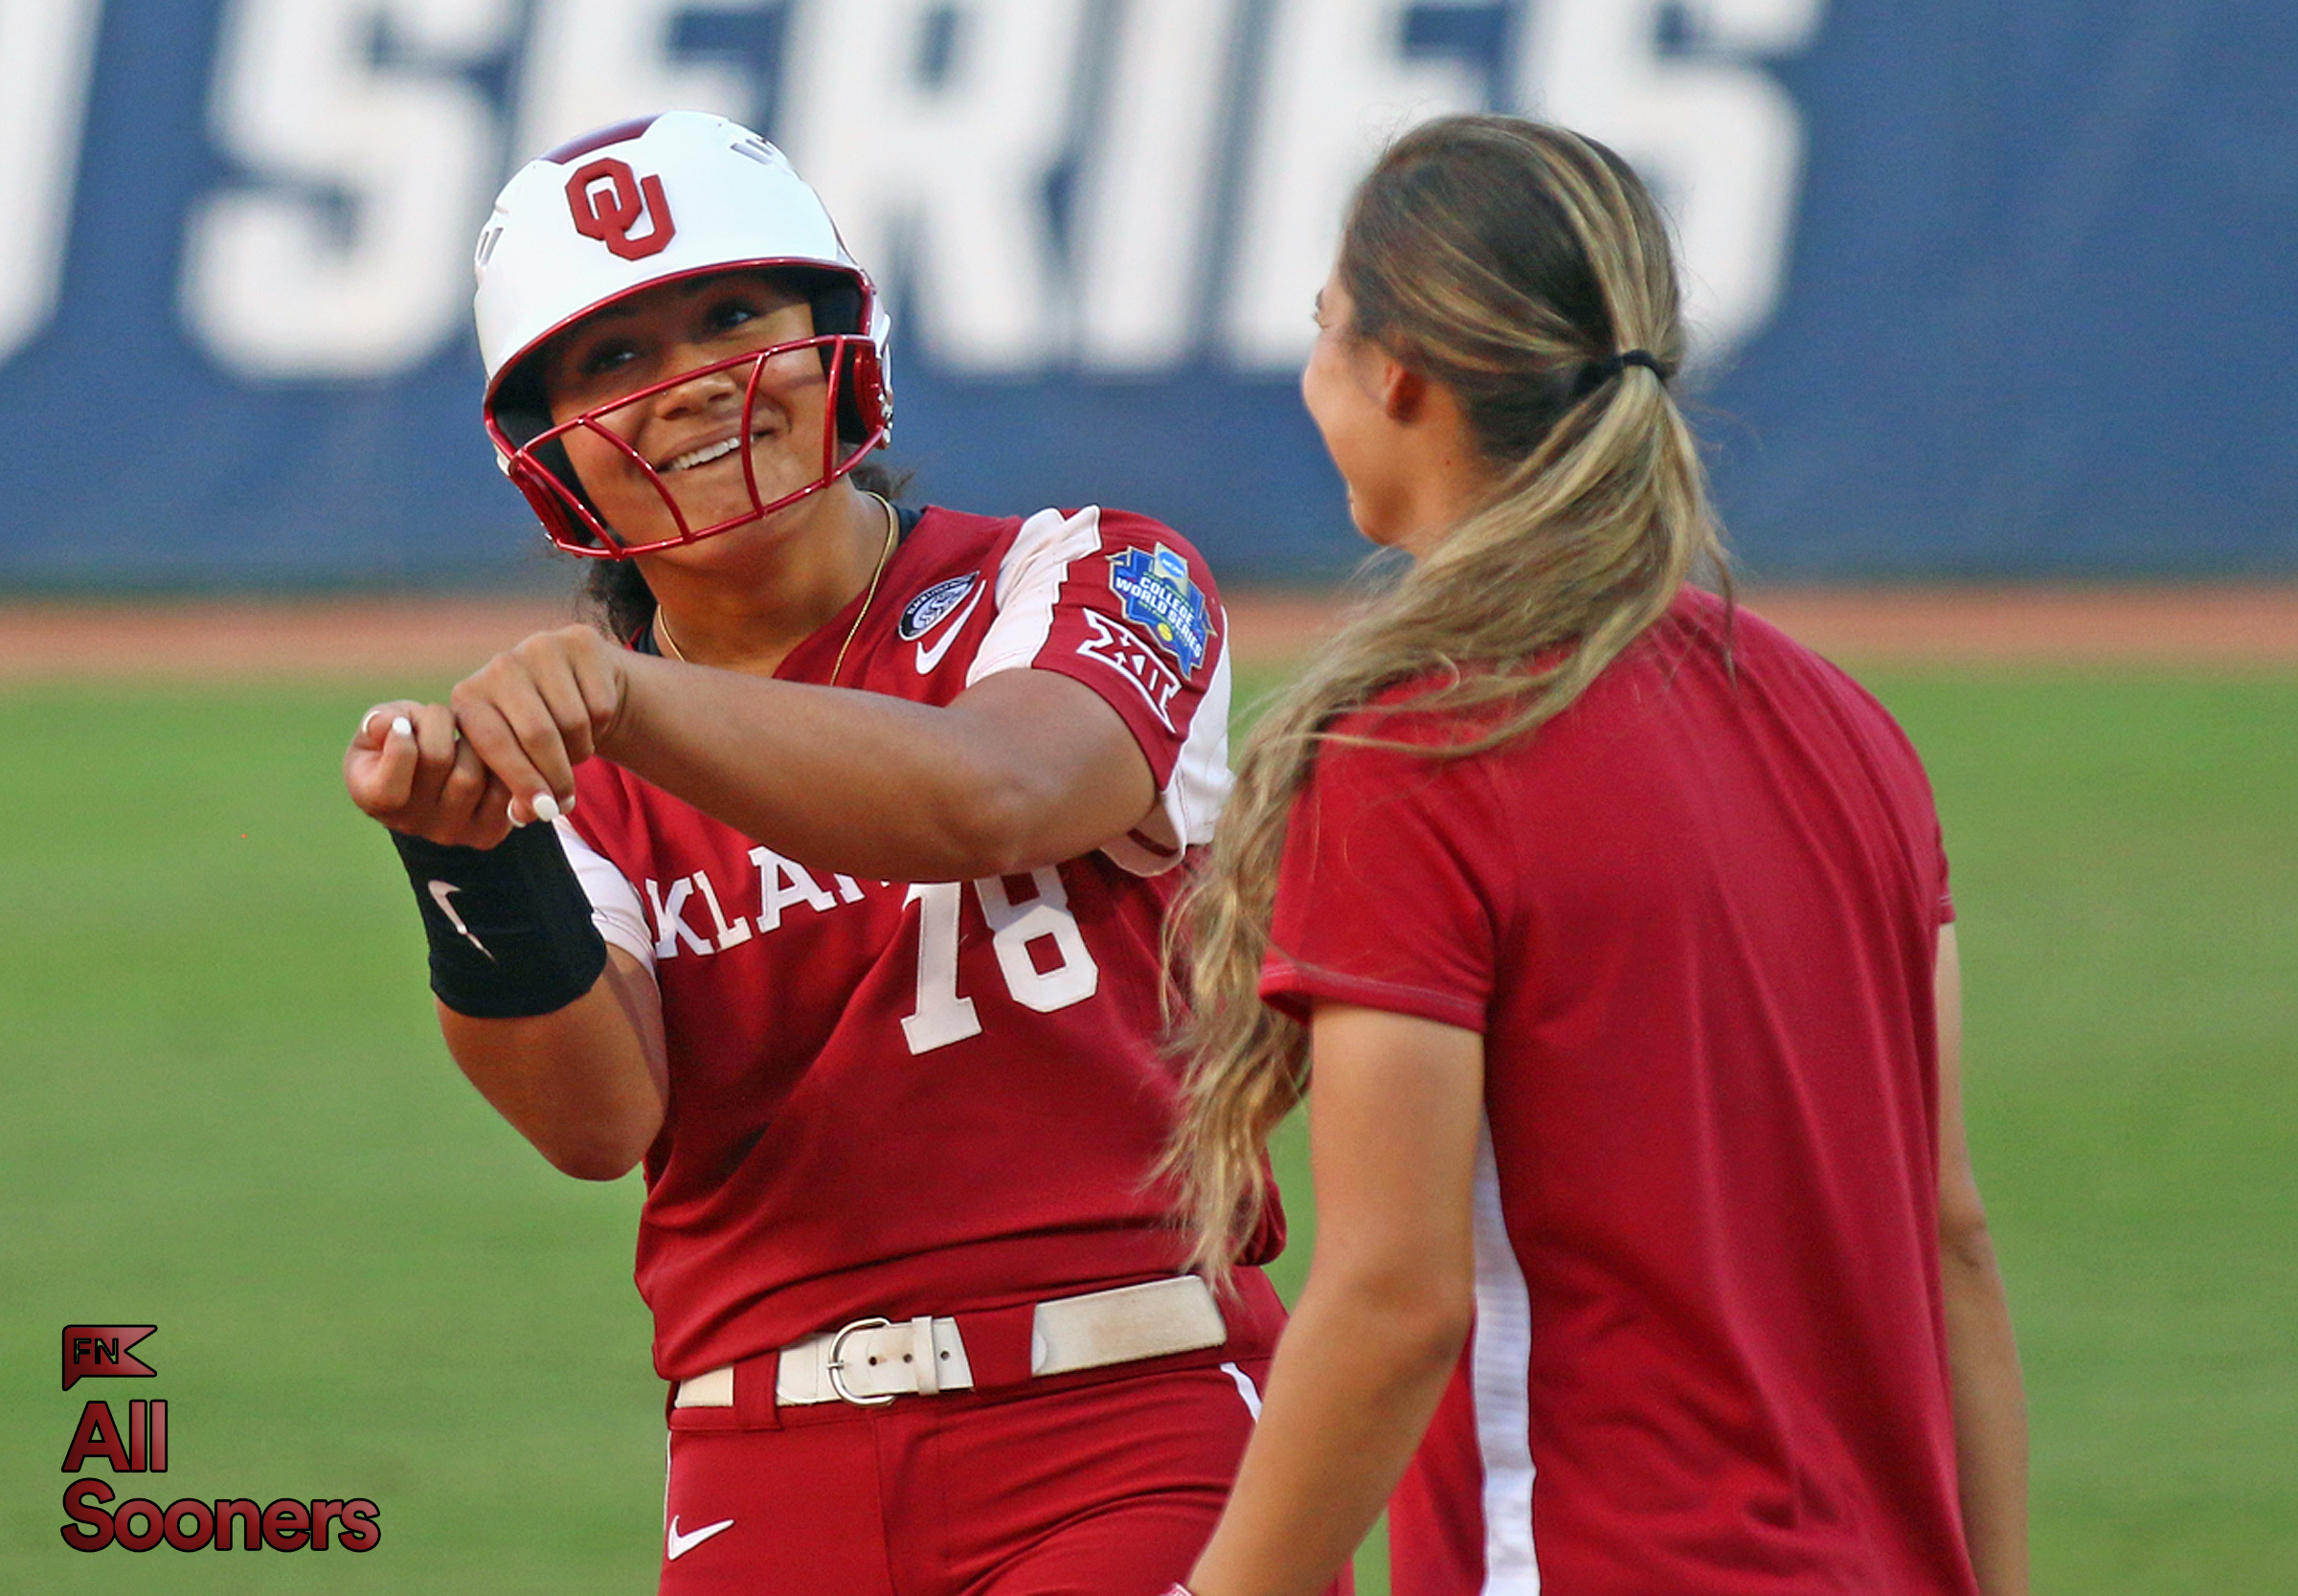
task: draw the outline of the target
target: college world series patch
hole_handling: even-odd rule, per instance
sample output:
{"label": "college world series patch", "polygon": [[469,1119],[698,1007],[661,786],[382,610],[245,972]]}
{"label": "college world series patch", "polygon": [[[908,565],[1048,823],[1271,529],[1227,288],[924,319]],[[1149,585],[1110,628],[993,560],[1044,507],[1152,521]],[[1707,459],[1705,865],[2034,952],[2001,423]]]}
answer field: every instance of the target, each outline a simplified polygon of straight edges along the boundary
{"label": "college world series patch", "polygon": [[1178,662],[1184,678],[1192,676],[1205,658],[1210,641],[1210,617],[1205,596],[1194,583],[1184,559],[1160,544],[1151,551],[1130,548],[1111,556],[1111,583],[1127,620],[1145,629],[1148,636]]}

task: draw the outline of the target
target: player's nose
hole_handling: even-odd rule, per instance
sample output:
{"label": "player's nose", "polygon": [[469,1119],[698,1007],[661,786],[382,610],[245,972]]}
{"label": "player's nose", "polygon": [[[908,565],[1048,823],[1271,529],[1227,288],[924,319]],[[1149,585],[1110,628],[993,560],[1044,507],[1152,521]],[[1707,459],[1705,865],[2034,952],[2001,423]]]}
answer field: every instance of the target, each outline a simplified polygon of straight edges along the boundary
{"label": "player's nose", "polygon": [[[670,418],[740,406],[752,367],[745,364],[718,369],[696,371],[694,375],[665,388],[653,396],[651,409],[658,417]],[[693,349],[681,348],[671,352],[677,363],[673,370],[708,366],[709,359]]]}

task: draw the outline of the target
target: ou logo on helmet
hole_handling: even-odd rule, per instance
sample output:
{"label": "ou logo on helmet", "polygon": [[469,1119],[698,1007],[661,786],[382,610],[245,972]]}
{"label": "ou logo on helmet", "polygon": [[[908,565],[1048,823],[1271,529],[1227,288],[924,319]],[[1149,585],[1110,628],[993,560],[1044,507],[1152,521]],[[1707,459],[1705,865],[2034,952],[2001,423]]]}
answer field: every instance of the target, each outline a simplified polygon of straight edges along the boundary
{"label": "ou logo on helmet", "polygon": [[[638,177],[626,162],[611,156],[598,158],[578,169],[565,186],[575,228],[581,236],[604,242],[615,255],[626,260],[637,260],[662,252],[676,234],[660,176]],[[650,230],[635,236],[632,230],[642,217],[650,218]]]}

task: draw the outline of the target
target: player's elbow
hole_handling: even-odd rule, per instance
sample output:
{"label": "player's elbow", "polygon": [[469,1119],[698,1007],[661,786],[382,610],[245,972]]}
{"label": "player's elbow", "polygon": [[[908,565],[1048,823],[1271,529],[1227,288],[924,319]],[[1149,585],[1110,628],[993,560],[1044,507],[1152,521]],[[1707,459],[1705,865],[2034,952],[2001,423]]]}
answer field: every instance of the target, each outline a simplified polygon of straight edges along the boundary
{"label": "player's elbow", "polygon": [[1465,1290],[1455,1294],[1426,1295],[1395,1308],[1389,1336],[1397,1361],[1406,1366],[1422,1369],[1449,1369],[1456,1363],[1474,1325],[1474,1293]]}
{"label": "player's elbow", "polygon": [[570,1111],[542,1116],[521,1127],[530,1141],[558,1171],[583,1180],[609,1181],[620,1179],[638,1165],[662,1127],[664,1114],[661,1099],[632,1089],[599,1101],[568,1106]]}
{"label": "player's elbow", "polygon": [[1938,1224],[1938,1236],[1942,1265],[1947,1271],[1982,1276],[1992,1275],[1997,1268],[1985,1209],[1974,1184],[1966,1180],[1949,1183],[1943,1193]]}
{"label": "player's elbow", "polygon": [[537,1149],[558,1172],[579,1180],[603,1182],[619,1180],[635,1168],[643,1156],[649,1140],[631,1133],[605,1135],[595,1133],[532,1138]]}
{"label": "player's elbow", "polygon": [[470,1018],[440,1006],[439,1020],[450,1052],[472,1086],[554,1167],[574,1178],[595,1180],[618,1180],[640,1161],[665,1122],[667,1090],[651,979],[629,955],[615,953],[604,975],[581,1000],[547,1014],[505,1019]]}
{"label": "player's elbow", "polygon": [[1475,1309],[1473,1266],[1450,1268],[1450,1260],[1433,1252],[1428,1255],[1397,1258],[1320,1257],[1314,1261],[1304,1298],[1318,1296],[1337,1320],[1363,1327],[1381,1341],[1386,1360],[1401,1367],[1451,1366],[1474,1327]]}

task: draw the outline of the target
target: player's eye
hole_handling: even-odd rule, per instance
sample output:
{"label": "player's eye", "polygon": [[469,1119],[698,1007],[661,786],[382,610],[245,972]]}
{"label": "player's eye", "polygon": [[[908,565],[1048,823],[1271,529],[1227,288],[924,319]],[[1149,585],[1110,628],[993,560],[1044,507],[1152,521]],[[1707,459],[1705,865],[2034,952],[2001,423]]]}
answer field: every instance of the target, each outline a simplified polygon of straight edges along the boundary
{"label": "player's eye", "polygon": [[745,296],[729,296],[710,304],[706,313],[705,323],[712,331],[723,332],[736,329],[757,319],[763,312],[756,301]]}
{"label": "player's eye", "polygon": [[574,371],[582,377],[597,377],[620,369],[638,357],[635,346],[627,339],[614,338],[599,341],[579,348],[574,366]]}

